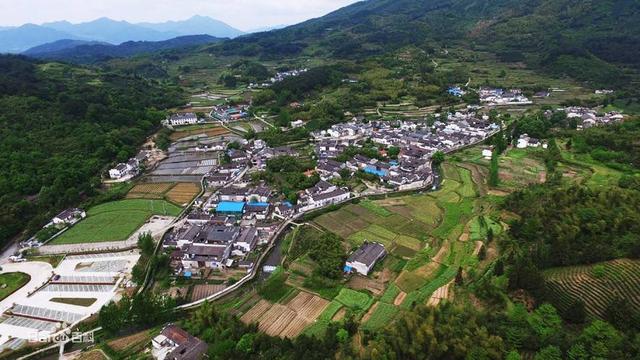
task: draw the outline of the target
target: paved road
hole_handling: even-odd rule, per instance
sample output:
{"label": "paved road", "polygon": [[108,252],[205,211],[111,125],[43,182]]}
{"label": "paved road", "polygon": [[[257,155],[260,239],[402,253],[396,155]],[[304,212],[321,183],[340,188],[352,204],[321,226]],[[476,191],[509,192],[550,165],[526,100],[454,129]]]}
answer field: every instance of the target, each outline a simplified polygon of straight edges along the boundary
{"label": "paved road", "polygon": [[3,313],[15,303],[19,301],[23,301],[29,293],[35,290],[47,282],[52,275],[53,269],[49,263],[41,262],[25,262],[23,263],[9,263],[2,266],[2,270],[0,273],[21,272],[25,273],[31,276],[30,281],[24,286],[0,302],[0,313]]}

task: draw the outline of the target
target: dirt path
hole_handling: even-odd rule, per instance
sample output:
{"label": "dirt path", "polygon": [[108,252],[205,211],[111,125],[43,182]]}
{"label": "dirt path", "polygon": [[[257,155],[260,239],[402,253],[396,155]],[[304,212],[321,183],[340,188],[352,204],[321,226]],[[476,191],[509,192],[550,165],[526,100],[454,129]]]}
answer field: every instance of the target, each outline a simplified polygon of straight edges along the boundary
{"label": "dirt path", "polygon": [[377,308],[379,304],[379,302],[376,302],[363,317],[361,321],[361,323],[365,323],[371,317],[373,313]]}
{"label": "dirt path", "polygon": [[482,241],[476,241],[475,243],[475,247],[473,253],[474,256],[478,256],[478,253],[479,255],[481,249],[484,245]]}

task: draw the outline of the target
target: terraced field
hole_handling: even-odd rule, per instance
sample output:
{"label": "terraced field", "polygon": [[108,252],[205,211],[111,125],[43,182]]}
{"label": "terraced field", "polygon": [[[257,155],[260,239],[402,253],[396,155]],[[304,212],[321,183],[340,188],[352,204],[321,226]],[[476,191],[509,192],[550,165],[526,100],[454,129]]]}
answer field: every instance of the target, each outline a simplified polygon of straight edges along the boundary
{"label": "terraced field", "polygon": [[640,310],[640,260],[619,259],[594,265],[556,268],[545,271],[546,286],[549,288],[553,305],[562,310],[567,309],[575,300],[580,299],[585,302],[585,308],[591,316],[602,317],[610,301],[617,297],[627,299],[636,310]]}
{"label": "terraced field", "polygon": [[298,336],[304,329],[310,325],[323,313],[330,303],[326,300],[306,292],[302,291],[284,305],[271,303],[265,300],[261,300],[245,313],[240,319],[247,324],[252,323],[258,323],[260,330],[272,336],[276,336],[292,338]]}

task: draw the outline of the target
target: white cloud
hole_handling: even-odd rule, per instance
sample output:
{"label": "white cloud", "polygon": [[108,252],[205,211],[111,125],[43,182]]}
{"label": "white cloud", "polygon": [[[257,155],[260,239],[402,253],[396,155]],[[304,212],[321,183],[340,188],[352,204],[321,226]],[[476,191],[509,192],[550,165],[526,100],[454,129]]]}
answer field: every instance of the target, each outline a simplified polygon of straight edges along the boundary
{"label": "white cloud", "polygon": [[18,0],[0,0],[0,26],[14,26],[26,23],[39,23],[62,20],[67,20],[74,23],[92,20],[101,17],[107,17],[117,20],[125,20],[131,22],[156,22],[185,19],[194,15],[210,16],[236,27],[245,30],[266,26],[297,23],[311,18],[318,17],[344,6],[356,2],[356,0]]}

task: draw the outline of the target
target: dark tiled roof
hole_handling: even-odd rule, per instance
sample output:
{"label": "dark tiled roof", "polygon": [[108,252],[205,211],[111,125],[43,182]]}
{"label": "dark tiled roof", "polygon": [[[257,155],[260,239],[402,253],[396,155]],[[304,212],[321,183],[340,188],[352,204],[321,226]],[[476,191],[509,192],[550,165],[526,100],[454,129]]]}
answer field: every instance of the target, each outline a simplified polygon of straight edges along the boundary
{"label": "dark tiled roof", "polygon": [[386,253],[384,246],[378,243],[365,242],[361,247],[349,256],[348,262],[359,262],[364,264],[370,266],[382,256]]}

